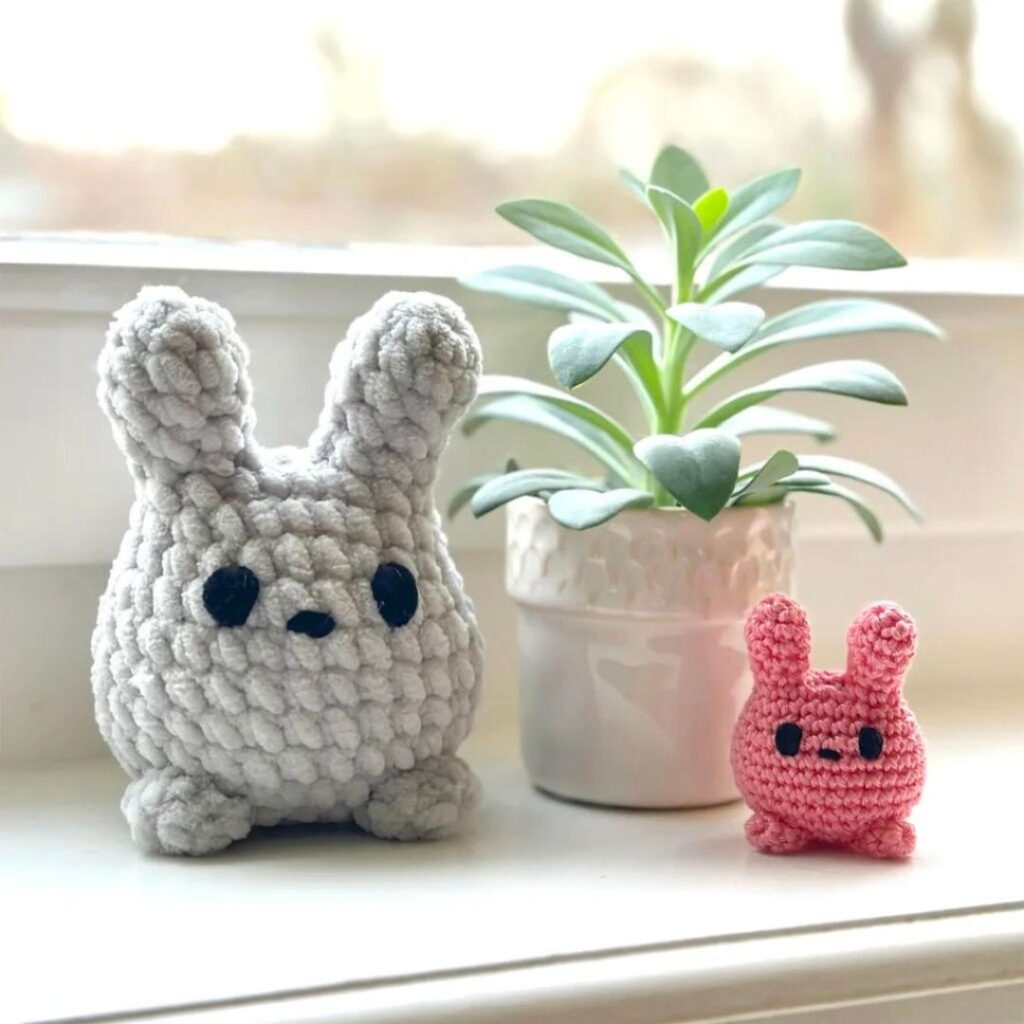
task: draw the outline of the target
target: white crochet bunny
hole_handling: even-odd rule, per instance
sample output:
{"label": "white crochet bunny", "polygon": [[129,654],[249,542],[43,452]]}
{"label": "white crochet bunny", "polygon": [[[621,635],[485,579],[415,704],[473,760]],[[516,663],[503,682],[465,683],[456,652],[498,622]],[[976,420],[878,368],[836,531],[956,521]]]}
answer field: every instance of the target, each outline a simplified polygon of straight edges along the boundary
{"label": "white crochet bunny", "polygon": [[100,606],[92,647],[96,716],[103,736],[132,780],[121,804],[135,840],[148,851],[199,855],[223,848],[256,826],[288,821],[354,821],[374,835],[404,840],[447,835],[479,797],[478,781],[455,751],[470,729],[482,676],[482,645],[470,601],[448,553],[431,491],[439,455],[457,418],[475,396],[481,365],[480,345],[460,308],[443,297],[391,292],[353,324],[335,354],[320,423],[306,448],[263,449],[255,441],[247,354],[228,311],[173,287],[150,287],[116,314],[100,358],[100,401],[136,482],[130,521]]}

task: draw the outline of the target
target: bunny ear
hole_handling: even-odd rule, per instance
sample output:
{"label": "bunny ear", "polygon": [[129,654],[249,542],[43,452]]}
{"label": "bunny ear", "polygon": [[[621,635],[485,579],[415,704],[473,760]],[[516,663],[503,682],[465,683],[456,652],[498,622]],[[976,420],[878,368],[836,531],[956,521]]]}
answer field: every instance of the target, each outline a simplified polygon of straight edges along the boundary
{"label": "bunny ear", "polygon": [[892,602],[880,602],[865,608],[848,630],[848,651],[847,672],[852,679],[866,688],[887,691],[898,690],[914,654],[916,642],[916,629],[914,621],[902,608]]}
{"label": "bunny ear", "polygon": [[751,611],[746,624],[746,639],[755,685],[758,689],[791,688],[802,684],[809,669],[810,653],[810,632],[806,614],[799,604],[785,595],[776,593],[765,597]]}
{"label": "bunny ear", "polygon": [[392,292],[380,299],[369,312],[354,322],[332,360],[332,371],[320,423],[310,442],[314,458],[345,468],[362,479],[388,478],[405,487],[413,483],[429,487],[436,470],[436,461],[456,421],[476,395],[482,361],[479,341],[461,309],[450,300],[428,293]]}
{"label": "bunny ear", "polygon": [[116,440],[127,457],[134,476],[169,483],[183,473],[202,472],[221,477],[231,476],[242,452],[250,445],[255,416],[250,405],[251,387],[246,368],[248,358],[229,313],[210,301],[190,297],[177,287],[148,287],[116,313],[99,360],[99,401],[112,424]]}

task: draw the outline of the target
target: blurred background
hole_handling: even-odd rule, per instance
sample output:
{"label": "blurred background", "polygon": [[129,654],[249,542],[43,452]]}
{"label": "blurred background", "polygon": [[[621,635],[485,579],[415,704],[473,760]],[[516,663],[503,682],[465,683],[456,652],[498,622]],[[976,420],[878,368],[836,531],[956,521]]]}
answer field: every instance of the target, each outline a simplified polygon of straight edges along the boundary
{"label": "blurred background", "polygon": [[607,17],[575,4],[519,2],[513,10],[440,0],[427,4],[293,3],[285,6],[180,1],[168,8],[138,3],[30,4],[8,13],[0,39],[0,232],[126,232],[341,245],[354,243],[508,244],[526,240],[492,213],[496,202],[529,194],[573,202],[632,242],[652,240],[656,227],[625,190],[609,186],[618,165],[645,172],[658,145],[669,139],[700,155],[715,183],[734,185],[778,166],[800,165],[806,173],[790,217],[851,217],[869,222],[912,256],[1007,258],[1024,252],[1024,115],[1020,47],[1024,16],[1019,4],[996,0],[774,0],[772,4],[732,0],[700,5],[636,0]]}

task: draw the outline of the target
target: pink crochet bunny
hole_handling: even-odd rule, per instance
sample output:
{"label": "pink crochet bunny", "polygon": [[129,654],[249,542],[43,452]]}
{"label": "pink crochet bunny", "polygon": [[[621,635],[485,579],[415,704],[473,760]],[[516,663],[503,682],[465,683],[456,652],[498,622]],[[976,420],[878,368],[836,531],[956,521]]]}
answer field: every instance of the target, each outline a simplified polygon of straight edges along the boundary
{"label": "pink crochet bunny", "polygon": [[848,659],[845,674],[809,669],[810,635],[806,614],[795,601],[779,593],[764,598],[752,611],[746,624],[746,637],[755,685],[735,728],[732,743],[732,765],[738,787],[754,812],[745,825],[747,837],[756,850],[775,853],[797,852],[813,841],[842,846],[879,858],[905,858],[913,852],[916,832],[906,817],[921,795],[925,771],[925,746],[915,718],[901,695],[901,685],[915,649],[914,621],[894,603],[872,604],[855,620],[848,633]]}

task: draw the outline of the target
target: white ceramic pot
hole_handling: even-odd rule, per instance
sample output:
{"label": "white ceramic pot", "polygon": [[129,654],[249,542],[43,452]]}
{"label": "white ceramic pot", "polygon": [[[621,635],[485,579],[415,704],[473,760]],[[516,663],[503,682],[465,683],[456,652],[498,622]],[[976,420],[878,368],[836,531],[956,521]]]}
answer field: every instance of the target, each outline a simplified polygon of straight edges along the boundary
{"label": "white ceramic pot", "polygon": [[557,525],[540,499],[523,498],[508,506],[506,587],[518,606],[521,741],[527,771],[535,785],[556,795],[595,803],[642,808],[674,808],[716,804],[738,797],[728,760],[731,730],[751,686],[742,630],[746,613],[759,598],[775,590],[791,592],[793,568],[791,505],[727,510],[709,524],[679,509],[630,510],[591,530],[573,531]]}

